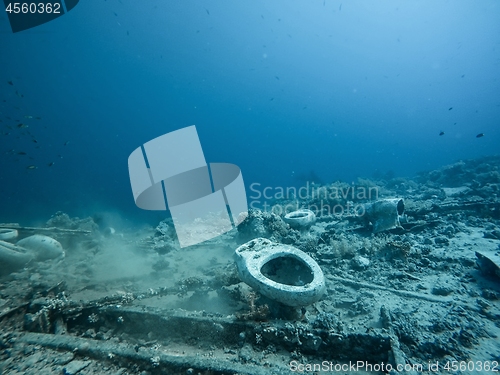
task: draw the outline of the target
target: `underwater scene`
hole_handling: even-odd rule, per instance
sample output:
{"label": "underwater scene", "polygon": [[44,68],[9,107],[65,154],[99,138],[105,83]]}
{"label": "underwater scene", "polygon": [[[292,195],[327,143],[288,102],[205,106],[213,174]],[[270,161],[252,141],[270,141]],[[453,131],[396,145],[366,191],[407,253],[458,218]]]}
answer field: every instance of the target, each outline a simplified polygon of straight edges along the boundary
{"label": "underwater scene", "polygon": [[3,0],[0,25],[0,374],[128,375],[443,374],[494,374],[500,372],[500,7],[499,1],[327,0],[147,0],[45,0],[18,2]]}

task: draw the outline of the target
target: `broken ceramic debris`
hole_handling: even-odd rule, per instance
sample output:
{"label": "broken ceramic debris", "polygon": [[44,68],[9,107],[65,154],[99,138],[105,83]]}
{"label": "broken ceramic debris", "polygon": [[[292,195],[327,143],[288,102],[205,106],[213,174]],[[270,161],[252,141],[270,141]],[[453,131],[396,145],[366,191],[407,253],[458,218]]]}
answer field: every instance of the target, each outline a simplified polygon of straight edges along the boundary
{"label": "broken ceramic debris", "polygon": [[299,209],[301,210],[294,211],[289,213],[284,216],[283,221],[290,225],[291,228],[298,229],[309,229],[316,221],[316,216],[313,211],[306,209]]}
{"label": "broken ceramic debris", "polygon": [[0,240],[0,275],[8,274],[22,268],[33,259],[33,255],[25,249],[19,246]]}
{"label": "broken ceramic debris", "polygon": [[6,241],[7,240],[11,240],[18,237],[18,231],[15,229],[1,228],[0,231],[0,240]]}
{"label": "broken ceramic debris", "polygon": [[468,187],[466,186],[462,186],[460,187],[452,187],[448,188],[444,187],[442,189],[448,198],[449,197],[456,197],[461,195],[465,195],[472,190]]}
{"label": "broken ceramic debris", "polygon": [[36,234],[25,238],[19,241],[18,241],[16,245],[20,246],[31,252],[36,260],[42,260],[53,259],[61,257],[64,257],[65,254],[62,245],[56,240],[50,237]]}
{"label": "broken ceramic debris", "polygon": [[292,246],[276,243],[263,238],[257,238],[238,247],[235,252],[236,263],[240,279],[263,295],[288,306],[306,306],[319,300],[325,292],[325,279],[321,269],[314,259],[300,250]]}
{"label": "broken ceramic debris", "polygon": [[475,253],[477,257],[477,262],[483,274],[487,276],[491,276],[500,279],[500,252],[495,252],[487,250],[482,250],[481,252],[477,251]]}
{"label": "broken ceramic debris", "polygon": [[404,202],[402,198],[391,198],[377,201],[373,203],[369,203],[364,206],[366,219],[373,224],[373,233],[377,233],[379,232],[397,228],[401,228],[400,219],[404,212]]}

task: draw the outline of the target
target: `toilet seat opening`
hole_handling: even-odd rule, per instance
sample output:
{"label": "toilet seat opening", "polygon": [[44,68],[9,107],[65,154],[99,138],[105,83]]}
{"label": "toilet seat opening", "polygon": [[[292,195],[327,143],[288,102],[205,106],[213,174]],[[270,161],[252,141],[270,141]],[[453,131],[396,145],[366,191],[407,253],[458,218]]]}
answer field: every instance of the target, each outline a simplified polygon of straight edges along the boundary
{"label": "toilet seat opening", "polygon": [[299,211],[298,212],[294,212],[289,214],[287,217],[291,219],[301,218],[311,215],[307,212]]}
{"label": "toilet seat opening", "polygon": [[293,286],[303,286],[312,282],[314,278],[313,270],[304,262],[296,257],[291,255],[286,255],[284,256],[280,256],[270,260],[261,267],[260,272],[267,278],[277,283]]}

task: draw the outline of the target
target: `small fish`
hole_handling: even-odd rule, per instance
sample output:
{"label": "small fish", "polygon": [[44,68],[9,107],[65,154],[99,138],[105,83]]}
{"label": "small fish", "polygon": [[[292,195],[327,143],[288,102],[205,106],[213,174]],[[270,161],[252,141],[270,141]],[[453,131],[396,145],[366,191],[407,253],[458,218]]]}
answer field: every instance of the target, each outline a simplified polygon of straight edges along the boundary
{"label": "small fish", "polygon": [[119,15],[115,12],[113,12],[115,16],[117,16]]}
{"label": "small fish", "polygon": [[476,138],[479,138],[484,137],[485,134],[484,133],[480,133],[476,135]]}
{"label": "small fish", "polygon": [[275,76],[276,81],[277,80],[279,80],[281,79],[277,76]]}
{"label": "small fish", "polygon": [[70,141],[66,141],[64,144],[64,146],[68,145]]}
{"label": "small fish", "polygon": [[33,165],[29,165],[31,166],[25,167],[30,170],[37,169],[37,167]]}
{"label": "small fish", "polygon": [[447,110],[451,111],[453,108],[454,107],[451,107]]}
{"label": "small fish", "polygon": [[443,136],[445,133],[446,132],[442,131],[439,133],[439,136]]}
{"label": "small fish", "polygon": [[39,142],[35,139],[32,139],[32,142],[37,143]]}
{"label": "small fish", "polygon": [[16,90],[16,92],[15,92],[18,97],[23,98],[24,96],[24,95],[20,93]]}
{"label": "small fish", "polygon": [[7,81],[8,84],[12,86],[13,86],[13,82],[11,81]]}
{"label": "small fish", "polygon": [[48,163],[49,168],[50,167],[54,165],[56,163],[52,162],[49,162],[51,163]]}
{"label": "small fish", "polygon": [[15,127],[20,128],[26,128],[29,126],[23,123],[20,123]]}
{"label": "small fish", "polygon": [[205,8],[207,15],[211,15],[210,14],[209,10]]}
{"label": "small fish", "polygon": [[21,151],[16,154],[20,155],[27,155],[27,153],[22,151]]}
{"label": "small fish", "polygon": [[29,119],[33,119],[33,116],[29,115],[25,115],[24,118]]}
{"label": "small fish", "polygon": [[34,118],[38,120],[39,120],[43,119],[42,118],[38,116],[36,117]]}

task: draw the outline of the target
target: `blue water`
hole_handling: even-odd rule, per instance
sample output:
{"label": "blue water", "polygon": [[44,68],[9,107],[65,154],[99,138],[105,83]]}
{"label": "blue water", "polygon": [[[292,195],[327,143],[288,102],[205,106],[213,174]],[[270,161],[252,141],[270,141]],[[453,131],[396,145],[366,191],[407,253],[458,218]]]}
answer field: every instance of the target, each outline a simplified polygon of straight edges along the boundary
{"label": "blue water", "polygon": [[[272,187],[299,185],[312,176],[326,183],[339,179],[349,182],[378,173],[413,177],[418,171],[435,169],[458,160],[498,154],[500,141],[500,4],[497,0],[471,1],[394,1],[270,0],[164,1],[97,0],[80,2],[73,10],[56,20],[19,33],[12,33],[5,13],[0,14],[0,158],[0,222],[42,223],[58,210],[79,217],[111,211],[127,223],[154,222],[164,218],[165,213],[142,211],[135,206],[130,187],[127,162],[129,154],[143,143],[168,132],[195,124],[208,162],[229,162],[240,166],[247,187],[254,183]],[[21,122],[29,127],[16,127]]]}

